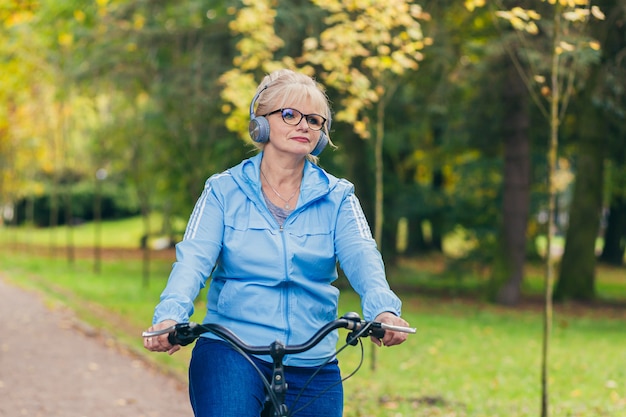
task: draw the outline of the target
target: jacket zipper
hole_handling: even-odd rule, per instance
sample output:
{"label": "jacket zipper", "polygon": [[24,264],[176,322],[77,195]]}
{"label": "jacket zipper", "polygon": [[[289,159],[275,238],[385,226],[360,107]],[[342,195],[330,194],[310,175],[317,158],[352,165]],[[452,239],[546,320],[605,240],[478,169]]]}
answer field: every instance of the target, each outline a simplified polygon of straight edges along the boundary
{"label": "jacket zipper", "polygon": [[289,345],[289,340],[291,335],[291,331],[289,321],[289,303],[290,299],[289,294],[289,290],[290,282],[289,284],[287,247],[284,228],[284,224],[279,227],[279,230],[281,237],[283,249],[284,269],[284,275],[285,279],[283,288],[284,310],[284,316],[286,333],[285,338],[285,343]]}

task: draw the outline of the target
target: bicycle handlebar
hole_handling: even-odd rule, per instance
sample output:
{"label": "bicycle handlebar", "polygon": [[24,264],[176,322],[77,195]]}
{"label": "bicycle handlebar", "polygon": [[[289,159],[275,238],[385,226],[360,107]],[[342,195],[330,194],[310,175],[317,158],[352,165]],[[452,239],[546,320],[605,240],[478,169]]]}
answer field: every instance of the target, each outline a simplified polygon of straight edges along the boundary
{"label": "bicycle handlebar", "polygon": [[[352,312],[346,314],[340,318],[328,323],[317,331],[310,339],[301,344],[282,346],[282,354],[292,354],[301,353],[310,349],[317,344],[326,336],[335,329],[344,328],[352,331],[347,335],[347,343],[355,346],[359,337],[373,336],[380,339],[384,336],[386,330],[408,333],[416,333],[416,329],[411,327],[395,326],[379,322],[362,320],[357,313]],[[211,332],[233,343],[248,354],[263,355],[272,355],[272,346],[252,346],[245,343],[232,332],[223,326],[214,323],[200,324],[191,322],[189,323],[180,323],[161,330],[143,332],[142,337],[151,337],[168,334],[168,340],[171,345],[178,345],[185,346],[191,343],[205,332]]]}

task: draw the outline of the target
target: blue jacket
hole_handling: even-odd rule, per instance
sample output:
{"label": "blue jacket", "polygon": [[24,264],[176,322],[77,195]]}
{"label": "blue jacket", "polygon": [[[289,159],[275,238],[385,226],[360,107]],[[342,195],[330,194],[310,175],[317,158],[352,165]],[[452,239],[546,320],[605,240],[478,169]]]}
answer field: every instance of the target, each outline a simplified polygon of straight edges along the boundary
{"label": "blue jacket", "polygon": [[[337,317],[339,291],[331,283],[337,279],[337,261],[360,297],[363,317],[369,321],[385,310],[400,315],[401,302],[390,289],[386,280],[383,262],[351,183],[333,176],[306,160],[297,207],[280,227],[268,209],[261,191],[260,166],[263,154],[261,153],[232,168],[209,178],[189,220],[183,240],[176,247],[176,257],[167,285],[155,310],[154,324],[170,318],[178,322],[187,322],[194,309],[194,300],[210,276],[211,280],[207,298],[207,311],[204,322],[218,323],[228,328],[248,344],[265,346],[276,340],[289,344],[304,343],[318,329]],[[316,366],[334,352],[339,333],[334,332],[312,350],[285,358],[285,364],[297,366]]]}

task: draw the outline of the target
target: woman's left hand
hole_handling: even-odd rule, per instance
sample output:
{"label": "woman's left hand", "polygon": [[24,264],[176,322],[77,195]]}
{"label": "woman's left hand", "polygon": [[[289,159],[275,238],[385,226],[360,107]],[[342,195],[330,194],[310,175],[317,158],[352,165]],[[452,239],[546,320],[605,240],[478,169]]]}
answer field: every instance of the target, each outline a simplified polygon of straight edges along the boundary
{"label": "woman's left hand", "polygon": [[[391,346],[400,344],[404,342],[407,338],[408,334],[406,333],[388,330],[385,330],[385,336],[381,339],[371,337],[372,341],[379,346],[383,345],[386,346]],[[376,317],[375,321],[391,325],[398,326],[408,327],[410,325],[404,319],[389,312],[383,312]]]}
{"label": "woman's left hand", "polygon": [[[168,340],[168,334],[163,334],[158,336],[145,338],[144,341],[144,347],[149,350],[155,352],[168,352],[169,356],[176,352],[181,348],[180,345],[176,345],[172,346]],[[155,331],[165,329],[175,325],[177,323],[173,320],[165,320],[148,328],[148,331]]]}

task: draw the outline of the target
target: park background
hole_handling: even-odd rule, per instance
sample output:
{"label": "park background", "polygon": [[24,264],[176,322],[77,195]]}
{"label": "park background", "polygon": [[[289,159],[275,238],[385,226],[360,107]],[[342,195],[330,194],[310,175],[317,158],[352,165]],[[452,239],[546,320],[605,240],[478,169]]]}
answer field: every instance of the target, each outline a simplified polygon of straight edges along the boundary
{"label": "park background", "polygon": [[[620,416],[626,414],[626,336],[624,330],[626,220],[625,1],[421,2],[331,1],[29,1],[1,0],[0,7],[0,188],[2,267],[21,284],[35,286],[75,308],[99,327],[115,332],[109,321],[128,331],[116,336],[137,347],[132,335],[147,325],[173,257],[170,247],[181,238],[187,217],[207,178],[252,154],[247,131],[250,100],[261,77],[277,67],[297,67],[325,84],[334,109],[331,137],[339,149],[327,149],[320,157],[320,166],[354,183],[388,267],[390,283],[405,299],[405,314],[420,330],[405,349],[381,354],[347,386],[347,415],[562,416]],[[156,360],[179,371],[186,357]],[[359,309],[341,281],[346,299],[343,310]]]}

